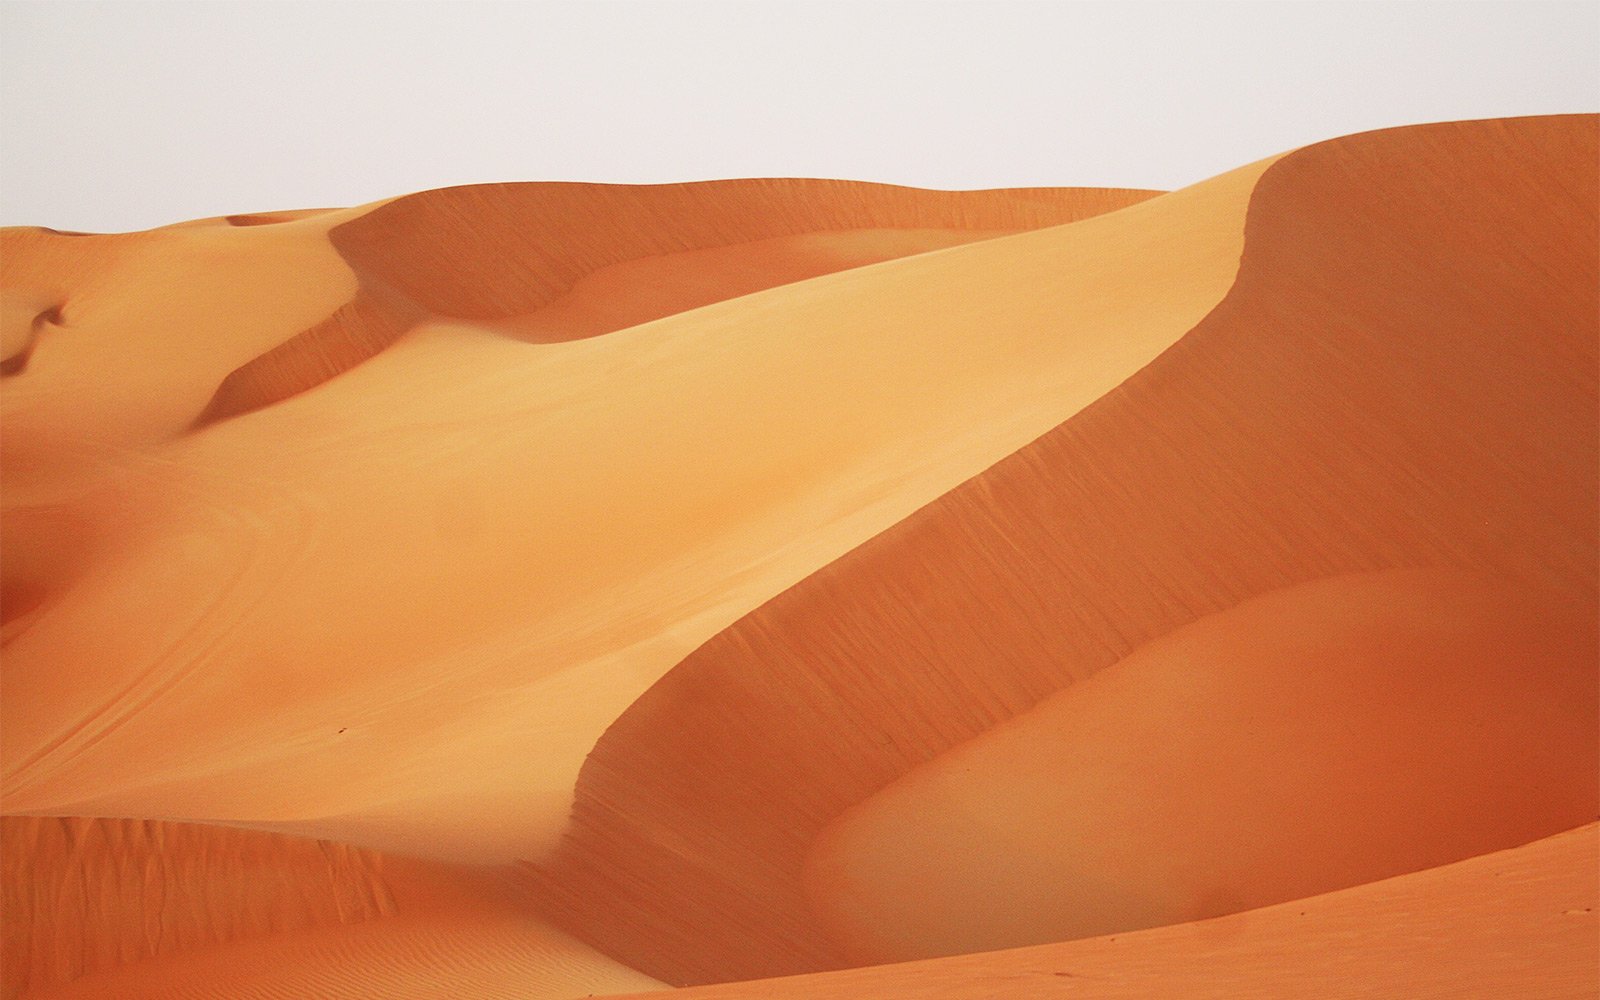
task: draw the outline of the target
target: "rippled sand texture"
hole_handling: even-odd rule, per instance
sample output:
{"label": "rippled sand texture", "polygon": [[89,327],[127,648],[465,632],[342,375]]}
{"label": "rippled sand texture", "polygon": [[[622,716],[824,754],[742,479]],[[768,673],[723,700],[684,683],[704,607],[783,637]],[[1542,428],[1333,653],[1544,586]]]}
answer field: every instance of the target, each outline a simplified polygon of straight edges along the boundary
{"label": "rippled sand texture", "polygon": [[1574,116],[1416,126],[1321,142],[1170,194],[1095,189],[935,192],[837,181],[755,180],[647,187],[516,183],[425,192],[359,208],[237,215],[119,236],[0,230],[3,690],[0,705],[5,997],[569,997],[791,976],[705,995],[881,997],[1337,995],[1351,977],[1386,995],[1588,996],[1600,989],[1596,879],[1600,456],[1600,126]]}

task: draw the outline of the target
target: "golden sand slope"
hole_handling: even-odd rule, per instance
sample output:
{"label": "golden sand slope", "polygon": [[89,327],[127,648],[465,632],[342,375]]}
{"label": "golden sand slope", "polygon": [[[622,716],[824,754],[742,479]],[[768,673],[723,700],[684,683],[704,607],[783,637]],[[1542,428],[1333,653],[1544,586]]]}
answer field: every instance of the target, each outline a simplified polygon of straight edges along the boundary
{"label": "golden sand slope", "polygon": [[[488,861],[534,855],[557,842],[582,759],[608,724],[685,653],[755,606],[1092,401],[1192,327],[1228,288],[1238,257],[1243,209],[1259,166],[1103,217],[824,276],[587,340],[533,346],[476,326],[430,324],[315,391],[145,450],[110,455],[91,485],[72,498],[21,497],[14,517],[87,522],[97,545],[73,587],[45,607],[8,645],[3,731],[8,808],[37,812],[220,819],[392,849]],[[23,380],[52,377],[41,347]]]}
{"label": "golden sand slope", "polygon": [[[1187,920],[1357,884],[1529,841],[1594,819],[1596,618],[1600,284],[1596,118],[1426,125],[1327,142],[1170,194],[1070,190],[949,194],[835,182],[747,181],[656,187],[499,185],[428,192],[358,209],[240,215],[117,237],[0,232],[3,681],[0,794],[3,838],[6,973],[65,996],[558,996],[776,975]],[[1064,944],[747,987],[760,995],[1022,995],[1109,976],[1102,994],[1306,992],[1308,977],[1358,973],[1390,993],[1429,995],[1472,983],[1554,995],[1592,987],[1594,828],[1512,851],[1239,916]]]}
{"label": "golden sand slope", "polygon": [[[379,353],[435,306],[454,307],[454,300],[510,303],[465,310],[529,340],[592,335],[772,285],[1016,229],[1065,222],[1147,199],[1153,192],[1078,189],[949,193],[840,182],[772,180],[646,187],[552,184],[495,185],[430,192],[351,210],[278,213],[206,220],[140,233],[109,235],[67,234],[38,228],[0,230],[0,372],[32,376],[7,382],[0,456],[7,471],[7,620],[70,584],[99,525],[75,514],[80,495],[120,476],[130,449],[149,453],[192,427],[239,415],[308,390]],[[512,298],[485,283],[509,267],[518,277]],[[464,217],[449,208],[467,198],[489,218]],[[363,273],[369,269],[399,283],[412,298]],[[572,216],[562,233],[551,232],[550,217]],[[902,223],[925,228],[884,229]]]}
{"label": "golden sand slope", "polygon": [[[1594,621],[1600,457],[1595,425],[1600,339],[1596,118],[1574,117],[1421,126],[1338,139],[1291,154],[1267,169],[1252,197],[1243,264],[1228,297],[1174,348],[1056,430],[805,580],[695,651],[609,728],[584,769],[571,833],[557,861],[539,866],[562,926],[629,964],[670,982],[710,982],[842,967],[852,954],[819,925],[802,881],[803,864],[818,834],[840,815],[910,770],[1188,622],[1262,593],[1336,574],[1418,566],[1497,577],[1511,590],[1552,591]],[[1530,688],[1502,687],[1514,721],[1548,678],[1530,678]],[[1433,862],[1455,857],[1437,828],[1426,838]],[[1463,773],[1437,792],[1448,800],[1480,780]],[[1254,898],[1248,887],[1221,886],[1216,900]],[[1570,774],[1594,767],[1592,742]],[[1351,867],[1374,875],[1381,852]]]}
{"label": "golden sand slope", "polygon": [[642,186],[549,183],[480,185],[424,192],[331,220],[328,236],[362,282],[351,305],[230,374],[198,421],[201,425],[284,400],[374,356],[422,318],[474,320],[533,343],[581,339],[783,283],[1017,230],[1064,223],[1143,201],[1154,192],[1101,189],[1035,189],[941,192],[853,182],[800,179],[767,179]]}

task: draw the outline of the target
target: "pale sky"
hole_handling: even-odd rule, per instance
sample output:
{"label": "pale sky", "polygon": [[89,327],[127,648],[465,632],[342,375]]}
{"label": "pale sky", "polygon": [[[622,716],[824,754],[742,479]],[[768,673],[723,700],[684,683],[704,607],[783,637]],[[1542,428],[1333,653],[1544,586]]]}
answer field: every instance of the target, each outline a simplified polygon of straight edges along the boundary
{"label": "pale sky", "polygon": [[1175,188],[1297,145],[1373,128],[1440,120],[1600,110],[1600,4],[1589,2],[941,3],[602,2],[564,3],[114,3],[6,1],[0,4],[0,223],[112,232],[229,213],[347,205],[454,183],[521,180],[656,182],[743,176],[829,176],[948,188],[1049,184]]}

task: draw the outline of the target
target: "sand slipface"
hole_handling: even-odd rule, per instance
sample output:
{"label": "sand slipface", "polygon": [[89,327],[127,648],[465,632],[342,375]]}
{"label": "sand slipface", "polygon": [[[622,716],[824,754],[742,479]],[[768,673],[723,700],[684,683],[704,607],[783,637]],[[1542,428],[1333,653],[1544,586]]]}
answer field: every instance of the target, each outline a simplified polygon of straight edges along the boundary
{"label": "sand slipface", "polygon": [[[377,355],[423,318],[491,324],[504,334],[537,343],[583,339],[782,284],[995,235],[1073,221],[1146,200],[1156,192],[1104,189],[1056,189],[941,192],[862,183],[800,179],[769,179],[640,186],[550,183],[476,185],[422,192],[333,218],[327,237],[361,279],[361,290],[350,306],[230,374],[197,422],[201,426],[291,398]],[[228,217],[232,225],[282,222],[294,213]]]}
{"label": "sand slipface", "polygon": [[[563,856],[538,868],[569,930],[668,982],[735,980],[846,966],[854,956],[818,925],[802,872],[815,838],[836,818],[911,770],[1198,617],[1287,586],[1340,574],[1418,566],[1559,594],[1576,620],[1596,617],[1597,400],[1596,119],[1578,117],[1438,125],[1371,133],[1312,146],[1275,162],[1254,189],[1239,275],[1225,300],[1173,348],[1062,426],[836,561],[698,649],[614,724],[589,757]],[[622,895],[639,900],[625,915],[595,903]]]}
{"label": "sand slipface", "polygon": [[1414,126],[1320,143],[1169,194],[1088,188],[954,193],[784,178],[660,186],[486,185],[420,193],[356,208],[242,214],[124,235],[0,232],[0,605],[5,997],[571,997],[793,975],[704,994],[855,997],[1273,995],[1358,981],[1393,996],[1584,995],[1595,992],[1596,645],[1600,282],[1597,119],[1576,116]]}
{"label": "sand slipface", "polygon": [[[1177,339],[1225,293],[1238,259],[1243,211],[1260,165],[1105,216],[825,275],[594,338],[528,345],[489,327],[428,321],[373,358],[280,404],[211,423],[144,455],[123,452],[77,496],[50,496],[27,508],[93,523],[101,556],[7,647],[12,713],[1,728],[12,809],[226,821],[457,860],[501,862],[548,853],[560,842],[580,764],[601,733],[646,687],[723,626],[1083,407]],[[330,222],[322,217],[226,232],[263,233]],[[71,666],[92,655],[102,666],[91,674]]]}
{"label": "sand slipface", "polygon": [[1592,996],[1600,986],[1600,895],[1593,874],[1600,861],[1600,830],[1592,824],[1532,844],[1342,891],[1216,919],[1056,944],[746,983],[692,988],[676,993],[685,1000],[729,1000],[752,996],[801,1000],[872,997],[876,1000],[1027,1000],[1042,996],[1077,996],[1106,1000],[1141,1000],[1148,997],[1193,997],[1202,1000],[1272,1000],[1286,996],[1455,998],[1463,995],[1571,998]]}
{"label": "sand slipface", "polygon": [[807,886],[814,910],[859,965],[990,950],[1184,923],[1358,885],[1519,845],[1583,824],[1600,812],[1596,686],[1600,640],[1593,619],[1559,596],[1438,571],[1397,571],[1326,578],[1262,595],[1152,641],[1100,673],[915,769],[823,830],[807,858]]}

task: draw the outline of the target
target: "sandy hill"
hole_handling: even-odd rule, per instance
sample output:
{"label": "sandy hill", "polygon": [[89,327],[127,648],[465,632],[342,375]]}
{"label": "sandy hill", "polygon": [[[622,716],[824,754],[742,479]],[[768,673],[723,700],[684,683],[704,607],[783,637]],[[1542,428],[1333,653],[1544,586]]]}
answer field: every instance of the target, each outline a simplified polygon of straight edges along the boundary
{"label": "sandy hill", "polygon": [[705,995],[940,997],[1073,986],[1082,996],[1279,994],[1354,968],[1406,995],[1593,993],[1597,797],[1600,228],[1597,118],[1574,116],[1415,126],[1318,143],[1170,194],[1095,189],[935,192],[837,181],[757,180],[649,187],[512,183],[426,192],[358,208],[238,215],[117,236],[0,231],[0,532],[4,633],[0,726],[5,996],[570,996],[803,975]]}

